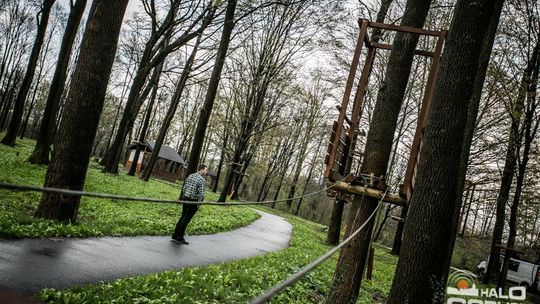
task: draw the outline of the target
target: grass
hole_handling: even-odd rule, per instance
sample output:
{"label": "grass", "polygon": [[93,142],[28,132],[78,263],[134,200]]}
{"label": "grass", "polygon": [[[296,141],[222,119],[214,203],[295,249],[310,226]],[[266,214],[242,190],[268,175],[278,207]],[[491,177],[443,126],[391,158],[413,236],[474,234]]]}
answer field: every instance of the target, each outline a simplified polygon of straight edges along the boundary
{"label": "grass", "polygon": [[[190,268],[122,279],[112,282],[62,290],[46,289],[41,292],[40,299],[48,303],[245,303],[307,264],[314,260],[330,248],[324,244],[326,235],[321,232],[323,226],[289,215],[281,214],[294,226],[290,247],[281,251],[269,254],[211,266]],[[322,301],[330,286],[337,258],[337,254],[314,271],[291,287],[279,293],[271,302],[275,303],[317,303]],[[383,303],[389,290],[397,259],[383,250],[376,249],[373,281],[364,280],[359,303]]]}
{"label": "grass", "polygon": [[[34,192],[15,192],[0,190],[0,238],[53,237],[128,236],[137,235],[167,235],[171,233],[181,213],[181,206],[174,204],[169,204],[117,201],[82,197],[76,224],[64,224],[51,221],[32,217],[42,194]],[[99,164],[91,162],[85,185],[86,191],[135,196],[155,197],[165,199],[176,199],[179,194],[180,184],[166,183],[153,179],[146,183],[122,172],[118,175],[100,173]],[[15,148],[0,145],[0,182],[16,184],[42,186],[47,166],[32,165],[26,161],[33,148],[34,140],[18,140]],[[210,234],[234,229],[248,224],[260,217],[257,213],[248,208],[236,207],[227,208],[207,206],[202,206],[188,227],[187,234]],[[216,194],[207,192],[206,199],[215,200]]]}
{"label": "grass", "polygon": [[[324,244],[326,235],[323,231],[324,226],[261,206],[262,210],[284,216],[293,226],[291,245],[288,249],[266,255],[249,258],[227,263],[132,277],[110,282],[72,288],[63,290],[45,289],[38,295],[41,300],[50,303],[242,303],[250,300],[326,252],[330,248]],[[82,198],[78,224],[68,225],[32,218],[40,195],[37,193],[19,193],[0,190],[0,237],[96,236],[107,235],[165,235],[170,233],[180,214],[180,207],[176,205],[103,200],[87,198]],[[90,191],[139,196],[149,196],[163,198],[176,198],[180,185],[153,180],[147,183],[123,174],[116,176],[101,173],[97,164],[91,164],[85,189]],[[42,185],[46,167],[29,164],[25,161],[31,150],[33,141],[23,140],[16,149],[0,145],[0,182],[34,185]],[[281,292],[273,299],[272,303],[322,303],[330,287],[337,258],[337,254],[294,285]],[[204,206],[194,219],[188,230],[191,234],[214,233],[245,225],[259,217],[251,208],[224,208]],[[371,281],[363,280],[358,303],[384,303],[389,292],[398,257],[390,255],[387,250],[376,246],[373,277]],[[209,199],[214,199],[213,195],[209,193]]]}
{"label": "grass", "polygon": [[462,269],[467,269],[473,272],[476,272],[476,267],[482,260],[486,260],[489,255],[489,250],[491,246],[491,240],[475,237],[467,237],[463,238],[458,236],[455,245],[453,253],[452,262],[452,266]]}
{"label": "grass", "polygon": [[[324,244],[327,235],[323,231],[324,226],[278,211],[262,207],[257,208],[285,217],[293,226],[293,233],[289,248],[269,254],[210,266],[189,268],[147,275],[138,276],[86,286],[79,286],[64,290],[44,289],[39,295],[40,300],[46,303],[213,303],[245,303],[259,295],[265,290],[276,284],[326,252],[330,247]],[[323,303],[331,285],[332,277],[338,255],[337,253],[312,272],[292,286],[282,291],[269,302],[273,303]],[[390,290],[397,261],[397,257],[390,255],[388,250],[376,245],[372,280],[363,280],[358,303],[365,304],[385,303]],[[525,303],[536,303],[530,297]],[[480,285],[481,289],[489,286]]]}

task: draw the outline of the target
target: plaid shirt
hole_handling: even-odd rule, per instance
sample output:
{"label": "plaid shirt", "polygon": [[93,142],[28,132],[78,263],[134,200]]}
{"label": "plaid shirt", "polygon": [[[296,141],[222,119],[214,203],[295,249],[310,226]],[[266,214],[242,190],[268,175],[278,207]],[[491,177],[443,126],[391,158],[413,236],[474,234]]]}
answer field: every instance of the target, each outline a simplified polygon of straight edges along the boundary
{"label": "plaid shirt", "polygon": [[183,187],[183,194],[185,198],[195,199],[198,200],[203,200],[206,186],[206,181],[202,175],[197,172],[191,174],[185,179]]}

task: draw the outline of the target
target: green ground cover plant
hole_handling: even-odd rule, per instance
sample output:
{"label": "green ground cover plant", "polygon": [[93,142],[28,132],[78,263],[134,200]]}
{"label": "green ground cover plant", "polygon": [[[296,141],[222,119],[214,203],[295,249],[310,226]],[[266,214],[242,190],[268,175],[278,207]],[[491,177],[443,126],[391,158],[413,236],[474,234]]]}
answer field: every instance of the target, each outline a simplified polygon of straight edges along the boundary
{"label": "green ground cover plant", "polygon": [[[210,266],[189,268],[122,279],[112,282],[104,282],[93,285],[76,287],[63,290],[43,289],[38,298],[45,303],[215,303],[245,303],[259,295],[268,288],[276,284],[323,254],[331,248],[325,244],[324,226],[269,208],[257,207],[257,209],[285,217],[293,226],[293,233],[289,248],[273,253]],[[338,257],[337,253],[319,267],[295,284],[279,293],[269,303],[323,303],[330,286]],[[390,289],[398,258],[390,254],[387,248],[377,245],[375,249],[374,267],[372,280],[363,279],[360,295],[357,303],[366,304],[374,304],[385,303]],[[530,298],[524,303],[535,303],[534,299]],[[479,285],[483,288],[489,286]]]}
{"label": "green ground cover plant", "polygon": [[[82,197],[77,224],[64,224],[32,217],[42,194],[35,192],[13,192],[0,189],[0,238],[50,237],[130,236],[137,235],[167,235],[171,233],[181,213],[181,205],[172,204],[148,203],[128,201],[116,201]],[[118,176],[101,173],[98,163],[91,162],[85,185],[85,191],[168,199],[174,199],[178,197],[181,184],[168,183],[153,179],[146,183],[135,177],[127,176],[123,171]],[[15,148],[0,145],[0,182],[27,185],[42,186],[47,166],[32,165],[26,161],[32,150],[35,141],[25,139],[19,140]],[[202,206],[188,228],[187,234],[210,234],[230,230],[247,225],[261,216],[251,209],[243,207],[233,207],[229,208],[206,206]],[[216,194],[207,191],[206,199],[213,200],[217,198]]]}
{"label": "green ground cover plant", "polygon": [[[202,267],[189,268],[155,274],[132,277],[111,282],[62,290],[46,289],[41,292],[40,299],[48,303],[245,303],[307,264],[314,260],[330,248],[324,244],[325,235],[322,231],[322,226],[285,214],[278,214],[285,217],[293,226],[293,233],[289,248],[278,252],[231,262]],[[329,289],[338,253],[296,284],[280,293],[273,299],[271,303],[320,303]],[[389,290],[396,262],[396,258],[383,249],[376,249],[373,280],[364,282],[362,294],[359,303],[382,303]],[[270,209],[261,208],[266,211]]]}

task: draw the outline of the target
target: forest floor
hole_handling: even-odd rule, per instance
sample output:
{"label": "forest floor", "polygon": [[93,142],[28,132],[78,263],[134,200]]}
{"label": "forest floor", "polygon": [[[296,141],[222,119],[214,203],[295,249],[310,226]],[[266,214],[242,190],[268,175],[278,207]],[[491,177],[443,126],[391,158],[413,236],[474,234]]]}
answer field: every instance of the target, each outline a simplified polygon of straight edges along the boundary
{"label": "forest floor", "polygon": [[[95,285],[76,287],[64,290],[46,289],[40,293],[40,300],[52,303],[134,303],[245,303],[317,258],[330,248],[324,244],[326,236],[322,231],[324,226],[307,221],[291,215],[279,213],[279,215],[285,217],[293,226],[292,238],[287,249],[263,255],[230,262],[201,267],[187,268],[148,275],[137,276],[106,283],[100,283]],[[337,254],[293,286],[279,293],[272,302],[277,303],[320,303],[329,289],[337,258]],[[372,281],[364,281],[359,303],[384,303],[385,297],[389,290],[397,259],[385,250],[376,249],[375,265]],[[272,213],[276,211],[266,208],[259,209]]]}
{"label": "forest floor", "polygon": [[[252,299],[325,253],[330,247],[325,245],[326,235],[324,231],[325,226],[308,221],[295,216],[268,208],[257,208],[283,217],[294,226],[289,248],[277,252],[230,262],[200,267],[187,268],[148,275],[135,276],[130,278],[61,290],[53,289],[43,289],[39,295],[40,300],[50,303],[177,303],[245,303]],[[339,255],[335,255],[295,284],[277,294],[270,303],[323,303],[331,285],[333,272]],[[398,258],[390,254],[388,249],[381,246],[375,246],[374,270],[372,280],[363,280],[359,298],[357,304],[374,304],[385,303],[390,289]],[[529,294],[528,300],[522,303],[539,303],[533,294]],[[494,286],[485,286],[480,284],[479,288],[488,288]]]}
{"label": "forest floor", "polygon": [[[51,303],[245,303],[325,253],[330,247],[325,244],[326,234],[323,226],[277,210],[261,207],[257,208],[284,217],[293,227],[292,237],[288,248],[277,252],[214,265],[185,268],[158,273],[134,276],[113,281],[61,289],[43,289],[38,296],[41,301]],[[131,202],[116,202],[94,199],[82,198],[79,221],[76,225],[58,224],[50,221],[36,220],[32,216],[40,197],[38,193],[19,193],[0,190],[0,238],[96,236],[169,235],[180,213],[180,207],[175,205]],[[87,178],[85,189],[89,191],[164,198],[176,198],[180,185],[165,183],[154,180],[147,183],[121,173],[117,176],[101,173],[97,164],[92,163]],[[0,182],[19,184],[42,185],[46,167],[31,165],[25,161],[32,149],[33,141],[22,140],[15,149],[0,145]],[[274,298],[273,303],[322,303],[330,287],[338,255],[337,253],[318,268],[294,285],[281,292]],[[260,216],[250,208],[204,207],[197,215],[187,231],[191,234],[207,234],[230,230],[252,222]],[[363,281],[358,303],[385,303],[391,284],[398,258],[391,255],[387,249],[377,246],[375,252],[373,279]],[[470,267],[476,263],[459,256],[457,260]],[[466,242],[457,241],[456,246],[466,246]],[[207,198],[214,199],[213,194],[209,194]],[[527,303],[539,303],[531,299]],[[466,250],[462,256],[469,256]]]}
{"label": "forest floor", "polygon": [[[181,213],[180,205],[124,201],[119,201],[82,197],[76,224],[63,224],[41,219],[37,219],[33,216],[42,194],[35,192],[13,192],[0,189],[0,238],[53,237],[129,236],[140,235],[167,235],[171,233]],[[177,199],[182,184],[167,183],[152,179],[148,182],[129,176],[122,169],[119,175],[101,173],[99,164],[91,161],[84,188],[87,191],[113,194],[168,199]],[[43,186],[46,166],[33,165],[26,161],[32,150],[35,142],[31,139],[18,140],[15,148],[0,145],[0,182],[21,185]],[[236,207],[226,208],[204,205],[188,227],[187,234],[210,234],[232,230],[247,225],[261,216],[249,208]],[[207,191],[206,198],[213,201],[217,198],[217,194]]]}

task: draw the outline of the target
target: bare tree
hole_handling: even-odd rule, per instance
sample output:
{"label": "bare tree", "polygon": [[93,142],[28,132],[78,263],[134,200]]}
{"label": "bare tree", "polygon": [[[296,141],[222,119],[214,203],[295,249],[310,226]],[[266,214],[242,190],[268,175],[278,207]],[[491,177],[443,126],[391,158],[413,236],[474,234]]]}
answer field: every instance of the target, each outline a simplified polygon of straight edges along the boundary
{"label": "bare tree", "polygon": [[[68,96],[58,135],[55,139],[52,158],[45,179],[45,186],[78,190],[82,190],[85,180],[92,147],[104,101],[106,90],[116,51],[119,34],[128,0],[116,1],[112,3],[106,0],[94,0],[91,7],[78,61]],[[40,217],[62,221],[76,221],[80,199],[79,195],[63,199],[59,194],[44,193],[35,215]]]}
{"label": "bare tree", "polygon": [[53,140],[52,136],[54,132],[54,123],[58,111],[66,80],[68,67],[75,38],[77,34],[80,22],[86,6],[86,0],[78,0],[71,4],[70,11],[59,53],[56,68],[51,83],[47,100],[42,119],[36,144],[33,152],[27,161],[37,164],[48,164],[49,160],[49,148]]}
{"label": "bare tree", "polygon": [[[151,34],[145,45],[128,97],[123,115],[119,125],[117,133],[113,142],[102,161],[104,167],[103,172],[118,173],[118,166],[122,152],[124,149],[124,143],[127,135],[132,128],[137,115],[153,84],[147,83],[147,88],[143,90],[148,76],[151,70],[161,63],[167,56],[200,34],[209,26],[213,19],[215,14],[216,8],[212,2],[207,6],[199,7],[199,2],[191,2],[185,7],[181,5],[182,1],[176,0],[171,2],[165,18],[160,25],[157,19],[158,13],[154,5],[154,1],[144,1],[145,8],[151,19]],[[175,38],[165,47],[163,47],[167,40],[165,34],[169,29],[185,22],[186,24],[184,30],[179,36]],[[184,8],[183,14],[177,20],[176,16],[180,8]]]}
{"label": "bare tree", "polygon": [[540,101],[537,98],[537,91],[540,68],[540,56],[538,52],[540,45],[540,37],[537,37],[538,41],[533,52],[532,60],[534,66],[527,89],[526,103],[524,107],[524,118],[517,135],[516,145],[517,173],[515,189],[510,211],[508,240],[506,246],[507,248],[497,286],[499,288],[504,288],[511,256],[514,255],[512,251],[515,247],[515,242],[517,231],[518,208],[521,202],[524,186],[525,177],[530,156],[532,145],[537,133],[540,122],[540,115],[537,111],[538,105]]}
{"label": "bare tree", "polygon": [[419,172],[417,176],[405,233],[403,246],[390,293],[387,303],[400,303],[413,301],[417,303],[442,303],[448,274],[447,255],[453,245],[453,225],[459,209],[456,198],[459,185],[460,162],[465,138],[464,134],[468,115],[467,111],[474,85],[469,75],[476,75],[482,44],[495,11],[494,2],[486,0],[473,3],[466,1],[458,1],[455,8],[454,15],[450,28],[445,51],[441,61],[441,67],[420,155]]}
{"label": "bare tree", "polygon": [[41,9],[39,13],[40,17],[38,20],[38,29],[36,35],[36,37],[29,60],[28,65],[15,102],[15,105],[10,123],[6,134],[1,143],[6,145],[13,146],[15,145],[16,138],[18,134],[24,110],[24,105],[33,79],[43,42],[46,32],[50,12],[55,0],[44,0]]}
{"label": "bare tree", "polygon": [[[394,133],[408,80],[419,35],[401,33],[397,33],[394,39],[393,48],[387,65],[385,78],[379,92],[367,138],[364,155],[360,172],[366,174],[373,174],[377,176],[386,176],[392,145]],[[332,288],[328,297],[326,303],[351,303],[357,299],[368,252],[373,226],[369,225],[359,233],[357,237],[351,241],[350,246],[344,247],[341,251],[333,281]],[[374,212],[377,205],[377,200],[370,198],[358,199],[350,208],[346,234],[347,236],[360,227],[370,216]],[[421,0],[408,0],[401,25],[417,27],[422,27],[427,16],[431,1]],[[343,282],[352,282],[350,285]]]}
{"label": "bare tree", "polygon": [[[243,178],[239,173],[247,169],[247,161],[253,154],[249,150],[254,134],[261,135],[269,125],[267,119],[260,119],[265,111],[270,117],[275,110],[275,103],[268,103],[266,97],[271,85],[285,72],[286,68],[292,57],[305,44],[304,40],[299,37],[294,42],[289,38],[299,31],[295,26],[307,6],[307,2],[297,2],[268,8],[263,23],[263,30],[252,34],[252,41],[244,43],[244,57],[248,65],[238,71],[243,79],[251,79],[246,88],[246,95],[240,103],[240,123],[232,154],[231,165],[228,171],[219,200],[223,202],[233,187],[236,178]],[[241,65],[242,61],[237,63]]]}
{"label": "bare tree", "polygon": [[[171,124],[174,114],[175,114],[183,92],[185,88],[193,66],[198,48],[201,42],[201,36],[198,37],[192,49],[191,54],[186,61],[182,74],[178,81],[177,86],[161,127],[151,155],[140,178],[146,181],[148,181],[150,177],[158,158],[159,153]],[[135,162],[137,158],[133,158]],[[138,155],[134,156],[138,157]]]}
{"label": "bare tree", "polygon": [[221,74],[231,39],[232,32],[235,25],[235,14],[237,2],[236,0],[228,0],[227,5],[223,29],[214,65],[212,71],[203,105],[200,111],[191,147],[186,174],[190,174],[196,172],[198,165],[206,131],[218,89],[219,83],[221,79]]}

